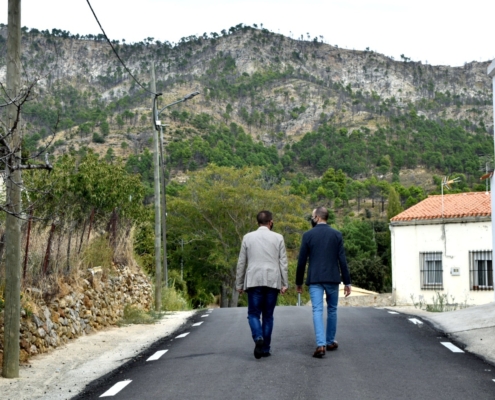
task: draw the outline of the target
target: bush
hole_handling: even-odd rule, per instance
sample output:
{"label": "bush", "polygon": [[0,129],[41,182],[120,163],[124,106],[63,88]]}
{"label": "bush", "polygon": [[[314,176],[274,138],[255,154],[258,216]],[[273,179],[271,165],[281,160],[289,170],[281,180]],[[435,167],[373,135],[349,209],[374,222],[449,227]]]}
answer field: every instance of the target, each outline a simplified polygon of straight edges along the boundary
{"label": "bush", "polygon": [[109,271],[112,265],[113,255],[113,251],[109,243],[108,239],[106,235],[102,235],[91,240],[88,246],[84,250],[82,259],[82,263],[84,267],[88,268],[92,268],[100,266],[107,272]]}
{"label": "bush", "polygon": [[123,318],[116,324],[120,326],[132,324],[152,324],[156,322],[160,318],[160,314],[153,312],[147,312],[137,307],[130,305],[126,305],[124,308],[124,313]]}
{"label": "bush", "polygon": [[167,288],[162,288],[162,292],[161,296],[162,302],[162,311],[181,311],[190,310],[191,308],[188,302],[185,298],[182,293],[175,289],[175,287],[171,287]]}
{"label": "bush", "polygon": [[105,143],[105,141],[104,137],[95,132],[93,135],[92,140],[95,143]]}

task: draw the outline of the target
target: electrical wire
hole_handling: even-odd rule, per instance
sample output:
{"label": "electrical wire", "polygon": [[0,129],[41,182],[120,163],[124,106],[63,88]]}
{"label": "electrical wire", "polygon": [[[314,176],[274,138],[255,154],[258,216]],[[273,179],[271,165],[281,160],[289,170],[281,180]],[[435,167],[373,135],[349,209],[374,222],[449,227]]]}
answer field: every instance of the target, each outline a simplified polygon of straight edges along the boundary
{"label": "electrical wire", "polygon": [[137,79],[130,71],[122,60],[114,47],[106,34],[95,13],[91,5],[89,0],[86,0],[93,14],[95,19],[99,26],[106,40],[112,49],[118,59],[125,69],[138,85],[143,89],[149,93],[150,93],[156,96],[158,94],[152,91],[151,91],[142,85]]}

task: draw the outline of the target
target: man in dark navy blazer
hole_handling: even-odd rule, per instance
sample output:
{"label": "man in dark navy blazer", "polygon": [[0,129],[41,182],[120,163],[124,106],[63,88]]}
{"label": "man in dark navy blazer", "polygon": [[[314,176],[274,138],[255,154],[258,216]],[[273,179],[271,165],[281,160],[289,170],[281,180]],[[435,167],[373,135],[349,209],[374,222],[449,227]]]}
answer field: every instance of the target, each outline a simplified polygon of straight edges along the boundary
{"label": "man in dark navy blazer", "polygon": [[[329,213],[325,207],[319,207],[313,210],[311,221],[313,228],[303,234],[300,250],[296,275],[297,292],[302,293],[302,286],[308,258],[309,264],[306,282],[309,288],[313,312],[313,320],[317,347],[312,357],[321,358],[325,355],[325,350],[332,351],[338,349],[338,344],[335,340],[337,321],[337,310],[339,291],[339,284],[343,281],[345,285],[344,292],[346,298],[351,292],[351,282],[345,254],[342,234],[327,224]],[[325,333],[323,321],[323,296],[326,292],[327,312],[327,325]]]}

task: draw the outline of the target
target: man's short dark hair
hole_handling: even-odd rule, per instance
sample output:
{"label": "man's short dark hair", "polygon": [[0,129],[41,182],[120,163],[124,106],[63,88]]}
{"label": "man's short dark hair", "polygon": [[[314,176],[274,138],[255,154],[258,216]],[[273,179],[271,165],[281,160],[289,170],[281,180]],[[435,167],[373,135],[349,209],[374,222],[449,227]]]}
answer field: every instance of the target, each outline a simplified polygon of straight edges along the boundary
{"label": "man's short dark hair", "polygon": [[266,225],[271,221],[273,220],[273,216],[271,212],[270,211],[262,210],[264,211],[260,211],[257,216],[257,221],[259,225]]}
{"label": "man's short dark hair", "polygon": [[317,207],[315,211],[315,215],[325,221],[328,221],[329,215],[327,208],[323,207]]}

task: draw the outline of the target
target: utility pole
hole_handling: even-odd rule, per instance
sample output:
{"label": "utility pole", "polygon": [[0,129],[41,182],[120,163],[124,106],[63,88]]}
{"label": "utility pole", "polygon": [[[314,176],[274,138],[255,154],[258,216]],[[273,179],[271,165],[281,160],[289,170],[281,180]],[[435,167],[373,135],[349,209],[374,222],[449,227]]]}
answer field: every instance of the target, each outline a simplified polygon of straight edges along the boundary
{"label": "utility pole", "polygon": [[[160,122],[160,142],[161,174],[160,174],[162,194],[161,199],[161,217],[162,227],[161,225],[162,233],[163,257],[163,277],[166,289],[168,287],[168,276],[167,253],[167,239],[166,235],[167,231],[166,226],[166,186],[165,167],[166,169],[163,138],[163,128]],[[158,120],[158,114],[157,117]]]}
{"label": "utility pole", "polygon": [[155,310],[160,313],[161,309],[161,288],[162,284],[161,265],[161,246],[160,244],[161,234],[160,196],[160,162],[159,139],[157,127],[156,90],[155,73],[154,62],[151,62],[151,69],[152,76],[151,83],[151,90],[153,93],[152,105],[153,131],[154,159],[154,199],[155,221]]}
{"label": "utility pole", "polygon": [[[168,277],[167,254],[166,217],[167,219],[166,208],[166,190],[165,167],[165,157],[163,133],[163,126],[160,120],[158,120],[160,114],[167,108],[179,103],[187,101],[200,94],[199,90],[188,94],[181,99],[178,100],[165,106],[155,114],[155,128],[157,131],[159,126],[160,133],[160,154],[162,170],[161,177],[162,196],[161,201],[162,236],[163,244],[163,268],[165,287],[168,287]],[[162,95],[160,93],[156,95]]]}
{"label": "utility pole", "polygon": [[182,237],[181,240],[181,280],[183,280],[183,255],[184,245],[184,241]]}
{"label": "utility pole", "polygon": [[[20,302],[21,262],[21,237],[19,216],[21,207],[20,187],[21,183],[21,170],[16,168],[20,162],[20,142],[19,125],[12,130],[18,118],[18,109],[15,103],[7,106],[7,128],[12,131],[7,140],[11,149],[15,149],[14,153],[8,155],[5,162],[6,192],[7,208],[5,236],[5,257],[6,273],[4,323],[4,344],[2,376],[6,378],[19,378],[19,368]],[[7,99],[14,99],[18,95],[20,87],[20,62],[21,40],[21,0],[8,0],[8,7],[7,68],[6,84],[7,90]]]}
{"label": "utility pole", "polygon": [[[492,174],[490,183],[491,193],[491,207],[492,213],[491,217],[492,231],[492,255],[495,248],[495,223],[494,219],[495,201],[495,196],[493,192],[493,188],[495,187],[495,179],[494,174]],[[491,64],[488,66],[487,71],[488,75],[492,78],[493,98],[494,127],[495,132],[495,60],[493,60]],[[495,275],[494,274],[492,286],[495,287]],[[494,140],[495,142],[495,135]]]}

